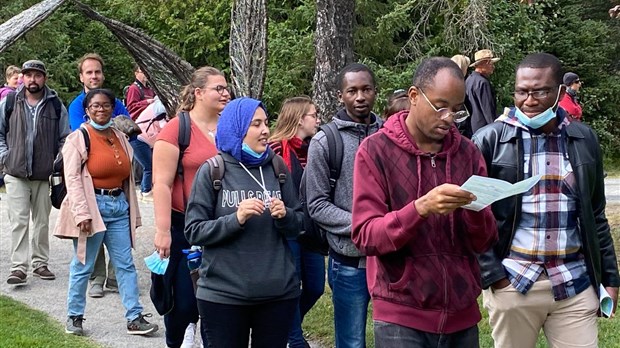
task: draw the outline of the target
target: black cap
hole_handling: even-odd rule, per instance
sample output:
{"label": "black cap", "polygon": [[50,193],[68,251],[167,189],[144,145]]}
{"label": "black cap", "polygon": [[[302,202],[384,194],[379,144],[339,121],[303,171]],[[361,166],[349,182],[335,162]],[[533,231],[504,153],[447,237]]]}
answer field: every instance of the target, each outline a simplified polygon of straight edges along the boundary
{"label": "black cap", "polygon": [[572,72],[568,72],[564,74],[563,81],[564,85],[569,86],[573,84],[575,82],[579,80],[579,76],[576,74]]}
{"label": "black cap", "polygon": [[38,60],[30,60],[23,63],[22,68],[22,73],[25,73],[30,70],[35,70],[40,72],[46,75],[47,73],[44,63]]}

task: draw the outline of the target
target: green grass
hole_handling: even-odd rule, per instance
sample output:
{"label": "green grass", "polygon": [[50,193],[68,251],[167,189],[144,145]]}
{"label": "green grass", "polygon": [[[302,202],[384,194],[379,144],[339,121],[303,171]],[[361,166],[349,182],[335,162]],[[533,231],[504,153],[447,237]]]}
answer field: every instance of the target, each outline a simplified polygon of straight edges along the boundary
{"label": "green grass", "polygon": [[[333,306],[331,300],[331,290],[326,286],[325,293],[306,316],[303,325],[304,333],[308,339],[319,344],[323,347],[334,347]],[[620,348],[620,316],[611,320],[599,318],[599,347],[606,348]],[[615,243],[616,254],[620,255],[620,205],[608,205],[606,213],[612,230],[612,233]],[[493,341],[491,335],[491,329],[488,323],[488,316],[486,311],[482,308],[481,297],[479,300],[483,318],[479,324],[480,336],[480,348],[493,348]],[[374,344],[372,326],[372,310],[369,309],[367,328],[367,347],[374,348]],[[547,347],[545,339],[541,332],[536,347],[539,348]],[[620,176],[620,170],[617,175]]]}
{"label": "green grass", "polygon": [[0,295],[0,347],[41,348],[99,348],[102,347],[86,338],[66,334],[62,325],[42,312],[31,309],[25,305],[9,298],[5,296]]}
{"label": "green grass", "polygon": [[620,162],[615,159],[611,160],[612,159],[608,159],[604,160],[604,169],[605,171],[608,175],[608,177],[616,178],[620,177]]}

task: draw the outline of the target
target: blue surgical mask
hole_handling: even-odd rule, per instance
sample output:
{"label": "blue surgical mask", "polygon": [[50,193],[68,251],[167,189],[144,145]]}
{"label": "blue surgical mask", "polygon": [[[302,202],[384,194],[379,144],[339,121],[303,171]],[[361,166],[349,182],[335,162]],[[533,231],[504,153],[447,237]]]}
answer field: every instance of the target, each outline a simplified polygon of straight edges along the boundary
{"label": "blue surgical mask", "polygon": [[526,115],[517,107],[515,107],[515,115],[520,122],[524,125],[530,128],[534,129],[538,129],[544,126],[556,116],[556,112],[554,110],[558,102],[560,93],[560,86],[557,94],[555,103],[549,108],[543,112],[531,118]]}
{"label": "blue surgical mask", "polygon": [[248,146],[245,142],[243,143],[242,144],[242,151],[255,158],[260,158],[263,156],[264,152],[260,153],[258,153],[251,149],[249,145]]}
{"label": "blue surgical mask", "polygon": [[110,121],[104,125],[97,124],[94,120],[90,119],[89,124],[95,129],[100,131],[108,129],[113,123],[112,119],[110,119]]}
{"label": "blue surgical mask", "polygon": [[145,263],[148,269],[153,273],[161,275],[165,274],[167,268],[169,263],[169,258],[162,259],[157,251],[149,256],[144,258]]}

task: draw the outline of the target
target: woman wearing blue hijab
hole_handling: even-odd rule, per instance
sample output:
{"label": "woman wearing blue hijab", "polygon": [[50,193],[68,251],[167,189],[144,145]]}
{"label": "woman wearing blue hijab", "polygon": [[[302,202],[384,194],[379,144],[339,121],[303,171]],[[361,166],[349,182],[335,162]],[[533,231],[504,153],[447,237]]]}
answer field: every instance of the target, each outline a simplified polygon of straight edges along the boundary
{"label": "woman wearing blue hijab", "polygon": [[217,128],[216,144],[226,166],[219,191],[214,189],[209,164],[202,165],[195,177],[186,212],[185,235],[190,244],[203,246],[204,250],[198,283],[197,298],[203,328],[206,332],[209,343],[215,347],[248,347],[248,338],[251,331],[252,347],[287,347],[288,328],[294,314],[300,289],[292,255],[286,240],[299,234],[303,215],[297,194],[289,173],[284,183],[279,183],[272,161],[275,155],[267,144],[269,133],[265,108],[260,101],[249,98],[240,98],[229,102],[222,112]]}

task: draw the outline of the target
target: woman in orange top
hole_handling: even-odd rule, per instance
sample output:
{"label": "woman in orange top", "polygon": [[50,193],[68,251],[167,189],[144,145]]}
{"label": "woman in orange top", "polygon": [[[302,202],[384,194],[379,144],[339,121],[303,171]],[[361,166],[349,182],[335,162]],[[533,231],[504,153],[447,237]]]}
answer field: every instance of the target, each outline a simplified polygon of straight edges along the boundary
{"label": "woman in orange top", "polygon": [[[188,113],[191,125],[189,145],[182,155],[183,177],[177,176],[177,164],[180,156],[179,141],[179,117],[174,117],[160,132],[154,146],[153,157],[153,184],[156,232],[154,244],[161,258],[171,258],[161,285],[157,280],[157,276],[153,277],[153,286],[162,293],[174,296],[172,308],[164,308],[164,314],[156,302],[157,310],[163,315],[166,328],[166,342],[169,347],[179,347],[184,342],[191,347],[199,315],[193,285],[185,256],[181,250],[191,248],[184,235],[185,205],[189,196],[194,177],[198,169],[207,159],[216,155],[215,136],[219,115],[231,98],[228,85],[224,76],[219,70],[211,67],[202,67],[193,73],[190,84],[184,87],[180,96],[179,114],[183,112]],[[203,344],[207,346],[206,335],[202,332]]]}
{"label": "woman in orange top", "polygon": [[62,150],[67,191],[67,195],[61,206],[59,219],[56,225],[55,235],[62,238],[73,238],[75,254],[70,266],[68,302],[68,318],[66,324],[66,332],[70,334],[83,335],[82,323],[86,302],[86,293],[89,277],[93,270],[97,254],[102,244],[105,243],[117,276],[121,300],[126,310],[127,334],[147,334],[157,331],[158,327],[145,320],[150,314],[142,315],[143,308],[139,301],[138,277],[132,256],[131,249],[134,244],[134,232],[141,224],[134,182],[131,171],[132,150],[124,134],[113,128],[111,118],[116,96],[108,89],[92,89],[84,98],[83,105],[90,120],[85,125],[90,143],[90,150],[86,148],[83,132],[78,129],[68,136]]}

